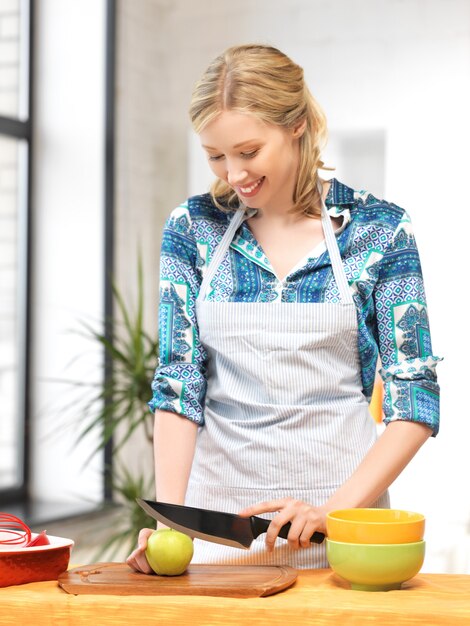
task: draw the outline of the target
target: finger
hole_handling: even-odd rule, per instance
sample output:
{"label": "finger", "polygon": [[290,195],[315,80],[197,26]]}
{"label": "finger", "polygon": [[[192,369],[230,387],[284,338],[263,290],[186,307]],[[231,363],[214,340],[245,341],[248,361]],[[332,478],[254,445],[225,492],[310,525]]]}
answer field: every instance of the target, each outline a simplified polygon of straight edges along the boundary
{"label": "finger", "polygon": [[315,522],[307,520],[301,533],[299,537],[299,543],[302,548],[307,548],[313,545],[310,540],[312,536],[317,529],[317,525]]}
{"label": "finger", "polygon": [[141,553],[136,554],[136,562],[138,567],[141,572],[145,574],[149,574],[153,573],[153,571],[148,562],[145,555],[145,552]]}
{"label": "finger", "polygon": [[150,573],[152,572],[145,555],[148,539],[154,531],[153,529],[145,528],[139,532],[138,539],[138,545],[125,561],[134,571],[146,573]]}
{"label": "finger", "polygon": [[260,502],[245,508],[238,512],[238,515],[245,517],[262,513],[269,512],[276,512],[282,509],[290,503],[290,499],[285,499],[266,501]]}
{"label": "finger", "polygon": [[129,567],[135,571],[140,571],[139,567],[137,564],[137,563],[134,552],[127,557],[126,562],[127,563]]}
{"label": "finger", "polygon": [[148,538],[155,532],[154,529],[146,528],[140,530],[138,537],[138,548],[141,550],[145,550],[147,546]]}
{"label": "finger", "polygon": [[135,550],[127,557],[126,562],[130,568],[131,567],[134,571],[136,571],[140,572],[140,568],[137,562],[136,558],[138,550]]}
{"label": "finger", "polygon": [[266,535],[266,548],[270,553],[274,548],[275,542],[282,527],[289,522],[291,522],[293,515],[287,510],[282,510],[278,515],[274,517],[269,526]]}
{"label": "finger", "polygon": [[134,571],[149,574],[153,571],[150,566],[146,558],[145,553],[139,547],[132,552],[126,560],[126,562]]}
{"label": "finger", "polygon": [[[292,520],[287,539],[291,549],[298,550],[302,547],[308,547],[310,544],[310,538],[313,533],[314,526],[305,515],[298,515]],[[308,528],[312,527],[312,532],[308,536]]]}

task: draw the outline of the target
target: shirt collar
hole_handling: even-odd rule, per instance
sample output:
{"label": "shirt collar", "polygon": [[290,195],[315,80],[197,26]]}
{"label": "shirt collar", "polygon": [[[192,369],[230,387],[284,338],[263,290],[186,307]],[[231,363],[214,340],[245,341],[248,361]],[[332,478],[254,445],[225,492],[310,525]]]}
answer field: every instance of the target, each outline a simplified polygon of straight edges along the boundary
{"label": "shirt collar", "polygon": [[325,200],[325,204],[331,206],[342,206],[351,205],[355,203],[354,196],[354,190],[346,185],[340,182],[337,179],[333,178],[330,181],[331,184],[326,198]]}
{"label": "shirt collar", "polygon": [[[335,177],[329,180],[331,184],[327,195],[325,199],[325,204],[327,208],[328,214],[334,217],[345,216],[347,221],[349,221],[349,207],[355,203],[354,190],[336,179]],[[250,209],[252,208],[246,210],[246,220],[256,214],[257,209]]]}
{"label": "shirt collar", "polygon": [[342,218],[341,226],[336,230],[336,234],[340,234],[344,230],[351,220],[351,215],[350,211],[351,207],[355,202],[354,193],[353,189],[340,182],[333,177],[330,181],[330,187],[325,202],[328,215],[334,218]]}

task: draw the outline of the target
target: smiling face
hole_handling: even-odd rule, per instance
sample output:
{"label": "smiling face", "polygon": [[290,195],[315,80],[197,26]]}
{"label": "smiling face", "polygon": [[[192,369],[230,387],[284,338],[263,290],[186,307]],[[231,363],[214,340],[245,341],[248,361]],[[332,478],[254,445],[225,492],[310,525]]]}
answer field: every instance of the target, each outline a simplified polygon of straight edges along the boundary
{"label": "smiling face", "polygon": [[210,166],[215,175],[230,185],[234,190],[242,203],[246,206],[276,212],[284,212],[291,208],[294,202],[294,193],[299,165],[299,139],[304,130],[305,123],[292,130],[265,123],[253,115],[225,110],[200,132],[201,143],[207,154]]}

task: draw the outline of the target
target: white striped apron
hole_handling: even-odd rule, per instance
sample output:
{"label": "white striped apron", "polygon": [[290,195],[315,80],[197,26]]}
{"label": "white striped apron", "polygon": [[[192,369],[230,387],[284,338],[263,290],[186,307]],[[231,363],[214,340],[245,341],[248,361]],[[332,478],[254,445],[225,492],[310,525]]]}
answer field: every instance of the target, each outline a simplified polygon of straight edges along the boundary
{"label": "white striped apron", "polygon": [[[249,505],[260,501],[291,497],[316,505],[322,505],[352,473],[376,439],[376,427],[362,391],[357,334],[357,315],[330,220],[323,204],[322,221],[326,244],[341,299],[341,303],[215,302],[204,300],[208,287],[225,256],[235,233],[246,215],[242,208],[236,212],[209,265],[196,304],[200,338],[208,353],[207,389],[205,405],[205,425],[199,429],[194,459],[185,501],[187,505],[235,513]],[[194,563],[285,564],[300,568],[328,567],[324,544],[296,550],[290,549],[286,540],[277,539],[274,551],[269,554],[265,548],[265,535],[260,535],[248,551],[195,539]],[[389,507],[387,492],[374,505]],[[271,519],[275,514],[266,513],[262,516]]]}

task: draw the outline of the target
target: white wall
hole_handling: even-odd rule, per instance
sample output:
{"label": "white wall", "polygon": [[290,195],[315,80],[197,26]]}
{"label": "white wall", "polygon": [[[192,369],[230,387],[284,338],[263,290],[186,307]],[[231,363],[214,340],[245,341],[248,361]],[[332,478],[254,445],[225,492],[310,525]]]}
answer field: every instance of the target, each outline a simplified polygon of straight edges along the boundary
{"label": "white wall", "polygon": [[32,399],[32,496],[49,501],[94,501],[102,499],[101,458],[97,457],[83,469],[84,462],[96,441],[89,439],[80,447],[75,444],[79,425],[70,427],[71,420],[77,417],[84,394],[53,380],[62,379],[89,382],[100,381],[100,355],[90,350],[91,345],[73,332],[79,330],[79,320],[95,321],[103,318],[103,184],[105,0],[43,0],[35,7],[36,27],[34,142],[34,231],[33,268],[34,291],[32,303],[33,325],[33,383],[30,391]]}

